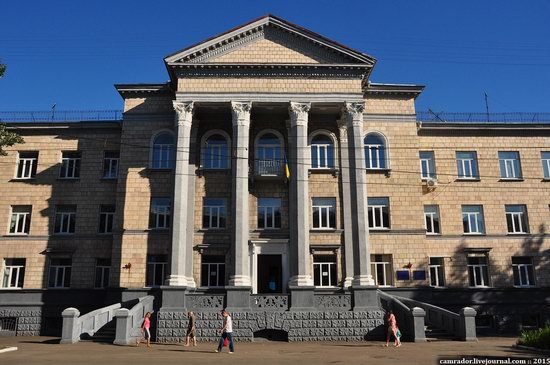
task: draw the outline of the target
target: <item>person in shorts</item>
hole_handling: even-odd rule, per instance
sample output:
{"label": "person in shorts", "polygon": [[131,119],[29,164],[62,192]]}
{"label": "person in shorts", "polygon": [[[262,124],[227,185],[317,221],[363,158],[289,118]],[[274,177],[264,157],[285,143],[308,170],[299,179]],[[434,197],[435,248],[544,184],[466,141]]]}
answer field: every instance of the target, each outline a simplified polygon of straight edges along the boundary
{"label": "person in shorts", "polygon": [[151,321],[151,312],[146,312],[142,323],[141,328],[142,337],[136,341],[136,348],[141,343],[143,339],[145,339],[147,344],[147,347],[151,347],[150,341],[151,339],[150,329]]}
{"label": "person in shorts", "polygon": [[196,320],[194,312],[191,311],[187,313],[188,319],[188,326],[186,336],[186,342],[183,346],[189,346],[190,339],[192,338],[193,342],[193,346],[197,346],[196,339]]}

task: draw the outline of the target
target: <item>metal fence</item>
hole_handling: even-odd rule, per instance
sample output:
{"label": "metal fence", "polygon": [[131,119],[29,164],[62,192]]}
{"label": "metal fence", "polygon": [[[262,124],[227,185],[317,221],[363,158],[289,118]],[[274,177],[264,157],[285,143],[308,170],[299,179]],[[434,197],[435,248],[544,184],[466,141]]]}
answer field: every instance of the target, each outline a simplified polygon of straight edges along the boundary
{"label": "metal fence", "polygon": [[489,123],[518,124],[550,124],[550,113],[529,113],[525,112],[509,113],[456,113],[446,112],[420,111],[416,113],[416,121],[435,123]]}
{"label": "metal fence", "polygon": [[15,317],[0,317],[0,336],[14,336],[16,335],[17,327],[17,318]]}
{"label": "metal fence", "polygon": [[49,111],[0,111],[0,122],[68,122],[91,121],[120,121],[122,118],[122,110],[73,110],[61,111],[51,110]]}

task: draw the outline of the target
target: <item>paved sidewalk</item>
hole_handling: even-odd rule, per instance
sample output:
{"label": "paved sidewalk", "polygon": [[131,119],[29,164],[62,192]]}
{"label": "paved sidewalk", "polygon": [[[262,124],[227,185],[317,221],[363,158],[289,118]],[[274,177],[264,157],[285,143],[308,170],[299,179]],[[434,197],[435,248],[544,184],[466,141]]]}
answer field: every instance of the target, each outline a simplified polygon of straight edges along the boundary
{"label": "paved sidewalk", "polygon": [[83,342],[71,345],[59,345],[57,339],[49,337],[0,337],[0,346],[18,346],[18,351],[0,354],[0,364],[101,364],[145,364],[149,365],[164,364],[211,364],[215,362],[237,364],[284,364],[288,365],[299,364],[303,365],[312,364],[437,364],[438,357],[461,357],[465,355],[518,357],[527,358],[548,356],[512,348],[516,338],[483,338],[478,342],[455,342],[451,341],[423,343],[405,343],[399,348],[384,348],[382,342],[351,343],[315,342],[290,343],[276,342],[236,343],[236,354],[227,354],[227,347],[222,354],[214,354],[215,343],[200,343],[196,348],[179,345],[155,345],[151,348],[121,347],[103,343]]}

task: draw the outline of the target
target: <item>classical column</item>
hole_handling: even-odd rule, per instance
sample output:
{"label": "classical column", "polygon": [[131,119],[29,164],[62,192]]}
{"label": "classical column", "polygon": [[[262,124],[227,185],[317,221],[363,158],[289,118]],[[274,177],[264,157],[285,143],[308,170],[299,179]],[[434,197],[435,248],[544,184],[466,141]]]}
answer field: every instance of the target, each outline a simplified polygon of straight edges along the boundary
{"label": "classical column", "polygon": [[362,287],[375,285],[371,273],[369,236],[368,223],[368,211],[366,169],[363,144],[363,122],[364,102],[357,102],[355,103],[346,103],[343,111],[347,119],[349,142],[350,182],[352,194],[352,211],[354,215],[353,223],[354,261],[354,276],[352,286]]}
{"label": "classical column", "polygon": [[199,120],[195,118],[193,121],[190,134],[189,155],[189,163],[187,179],[188,181],[188,187],[186,204],[187,212],[186,248],[185,265],[185,275],[188,281],[187,286],[190,287],[196,287],[193,271],[193,251],[194,233],[195,205],[195,183],[196,169],[198,165],[197,150],[197,137],[199,124]]}
{"label": "classical column", "polygon": [[344,233],[344,277],[343,288],[349,288],[352,284],[354,272],[353,234],[352,193],[351,195],[352,187],[350,181],[350,170],[349,155],[347,118],[343,117],[337,121],[339,130],[340,164],[340,173],[342,197],[342,201]]}
{"label": "classical column", "polygon": [[176,112],[176,128],[177,132],[176,155],[175,177],[174,181],[173,210],[172,244],[171,257],[171,273],[168,279],[168,286],[195,286],[193,275],[189,275],[187,266],[188,256],[192,254],[192,241],[187,242],[188,230],[193,228],[188,226],[188,210],[187,206],[189,183],[189,161],[190,139],[194,105],[192,101],[184,102],[174,101],[173,105]]}
{"label": "classical column", "polygon": [[249,170],[249,134],[250,122],[251,102],[231,102],[232,113],[233,139],[232,181],[232,193],[231,218],[233,223],[232,228],[232,250],[234,265],[234,271],[229,281],[229,286],[240,287],[251,287],[249,257],[249,190],[248,186]]}
{"label": "classical column", "polygon": [[290,119],[290,146],[289,151],[290,159],[290,180],[289,203],[290,212],[289,216],[290,230],[291,265],[292,276],[289,281],[289,286],[304,286],[309,287],[313,285],[309,253],[309,232],[310,228],[309,217],[309,207],[308,174],[310,155],[308,143],[308,113],[310,109],[310,103],[303,103],[291,102],[289,107]]}

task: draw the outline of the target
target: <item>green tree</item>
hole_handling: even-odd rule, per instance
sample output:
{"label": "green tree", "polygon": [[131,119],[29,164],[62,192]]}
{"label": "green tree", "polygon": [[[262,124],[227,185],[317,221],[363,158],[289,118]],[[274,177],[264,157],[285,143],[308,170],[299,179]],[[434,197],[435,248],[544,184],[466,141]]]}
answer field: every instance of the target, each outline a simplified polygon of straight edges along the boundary
{"label": "green tree", "polygon": [[[16,144],[20,143],[24,143],[23,138],[17,134],[8,130],[5,124],[0,123],[0,156],[4,156],[7,154],[4,148],[6,147],[10,147]],[[6,68],[5,64],[0,63],[0,79],[4,75]]]}

